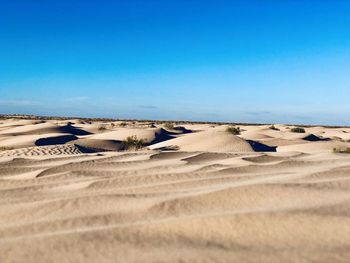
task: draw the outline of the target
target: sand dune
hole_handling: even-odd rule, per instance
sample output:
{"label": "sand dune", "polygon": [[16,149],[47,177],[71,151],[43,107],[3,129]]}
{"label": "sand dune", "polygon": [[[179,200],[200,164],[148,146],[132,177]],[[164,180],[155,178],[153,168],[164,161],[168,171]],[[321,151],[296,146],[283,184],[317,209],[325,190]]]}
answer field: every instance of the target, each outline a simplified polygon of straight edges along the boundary
{"label": "sand dune", "polygon": [[0,134],[5,135],[13,135],[11,136],[20,135],[30,135],[32,134],[37,135],[41,134],[58,133],[67,133],[77,135],[87,135],[90,133],[75,127],[71,125],[65,125],[61,126],[54,124],[50,122],[44,122],[46,123],[33,124],[29,125],[19,126],[12,128],[12,127],[1,131]]}
{"label": "sand dune", "polygon": [[174,138],[171,133],[161,128],[126,128],[115,131],[110,131],[103,133],[89,136],[88,138],[92,139],[107,140],[118,140],[122,141],[124,140],[129,136],[135,135],[136,136],[140,139],[142,139],[148,143],[152,144]]}
{"label": "sand dune", "polygon": [[72,141],[68,143],[73,144],[81,148],[85,148],[87,152],[88,151],[96,152],[103,151],[117,151],[121,149],[121,141],[115,140],[101,139],[97,139],[81,138],[83,139],[79,139]]}
{"label": "sand dune", "polygon": [[62,155],[77,154],[82,153],[79,149],[79,148],[73,145],[49,145],[51,146],[34,147],[30,147],[17,149],[15,150],[5,150],[7,151],[0,152],[0,156],[16,157],[19,156],[36,156],[41,155],[39,156],[52,155]]}
{"label": "sand dune", "polygon": [[211,129],[211,130],[194,133],[156,144],[153,145],[149,148],[152,149],[173,148],[178,149],[185,151],[197,151],[220,152],[252,152],[253,150],[251,146],[244,140],[236,136],[225,131],[215,129]]}
{"label": "sand dune", "polygon": [[[41,122],[11,119],[0,122],[0,262],[348,262],[350,258],[350,158],[348,154],[334,153],[333,148],[350,147],[347,128],[309,127],[304,134],[294,134],[284,125],[276,125],[280,130],[272,130],[267,126],[242,126],[243,133],[237,136],[227,132],[225,125],[214,127],[210,124],[189,124],[177,130],[166,130],[160,125],[155,128],[140,128],[140,123],[128,123],[126,127],[104,123],[107,129],[98,129],[103,124],[78,120]],[[147,147],[138,151],[120,151],[121,141],[132,134],[147,141]],[[277,152],[258,152],[257,144],[273,147]]]}

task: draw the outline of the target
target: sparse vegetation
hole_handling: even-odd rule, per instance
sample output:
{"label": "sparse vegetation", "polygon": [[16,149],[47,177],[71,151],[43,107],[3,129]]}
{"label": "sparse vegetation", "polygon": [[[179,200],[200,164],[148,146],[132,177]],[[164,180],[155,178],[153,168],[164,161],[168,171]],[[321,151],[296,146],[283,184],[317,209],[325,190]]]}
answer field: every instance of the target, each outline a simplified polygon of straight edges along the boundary
{"label": "sparse vegetation", "polygon": [[291,132],[296,133],[305,133],[305,129],[300,127],[295,127],[291,129]]}
{"label": "sparse vegetation", "polygon": [[127,126],[127,123],[126,122],[122,122],[118,125],[121,127],[123,127]]}
{"label": "sparse vegetation", "polygon": [[45,121],[43,120],[39,121],[38,121],[34,123],[33,124],[35,125],[45,123]]}
{"label": "sparse vegetation", "polygon": [[122,145],[121,149],[124,150],[137,150],[142,148],[145,144],[145,140],[143,139],[138,139],[136,135],[131,135],[133,136],[129,136],[124,140],[122,141]]}
{"label": "sparse vegetation", "polygon": [[98,128],[99,131],[103,131],[107,129],[105,125],[100,125]]}
{"label": "sparse vegetation", "polygon": [[227,127],[226,131],[230,133],[235,135],[239,135],[241,134],[241,130],[240,127],[239,127],[229,126],[231,127]]}
{"label": "sparse vegetation", "polygon": [[333,151],[335,153],[339,153],[350,154],[350,148],[349,147],[344,149],[338,148],[334,148]]}
{"label": "sparse vegetation", "polygon": [[274,126],[276,125],[272,125],[269,127],[271,130],[280,131],[280,129],[276,127]]}
{"label": "sparse vegetation", "polygon": [[14,148],[13,147],[9,147],[1,146],[0,148],[0,152],[1,151],[13,150]]}
{"label": "sparse vegetation", "polygon": [[173,130],[174,128],[174,124],[169,122],[168,122],[164,124],[164,127],[169,130]]}

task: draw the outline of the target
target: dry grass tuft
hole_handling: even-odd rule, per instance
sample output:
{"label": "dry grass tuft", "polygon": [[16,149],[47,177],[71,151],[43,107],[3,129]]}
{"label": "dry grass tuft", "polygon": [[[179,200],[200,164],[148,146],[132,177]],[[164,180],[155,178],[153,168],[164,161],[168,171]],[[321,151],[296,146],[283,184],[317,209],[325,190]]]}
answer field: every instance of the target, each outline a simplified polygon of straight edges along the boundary
{"label": "dry grass tuft", "polygon": [[272,125],[269,127],[271,130],[280,131],[280,129],[276,127],[274,126],[276,125]]}
{"label": "dry grass tuft", "polygon": [[335,153],[337,153],[350,154],[350,148],[340,149],[342,148],[334,148],[333,151]]}
{"label": "dry grass tuft", "polygon": [[144,139],[138,139],[136,135],[131,135],[133,136],[129,136],[124,140],[122,141],[122,145],[121,149],[124,150],[138,150],[144,147],[145,143],[146,144]]}
{"label": "dry grass tuft", "polygon": [[174,129],[174,125],[175,124],[168,122],[164,124],[164,127],[168,130],[173,130]]}

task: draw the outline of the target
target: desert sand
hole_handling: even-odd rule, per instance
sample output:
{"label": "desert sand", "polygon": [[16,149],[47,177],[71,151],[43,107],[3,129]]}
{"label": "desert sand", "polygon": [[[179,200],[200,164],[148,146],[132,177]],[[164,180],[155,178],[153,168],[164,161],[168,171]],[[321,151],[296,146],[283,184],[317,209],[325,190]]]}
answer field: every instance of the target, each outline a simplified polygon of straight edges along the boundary
{"label": "desert sand", "polygon": [[[227,131],[227,125],[201,124],[178,124],[173,128],[159,123],[153,124],[142,122],[99,122],[79,120],[25,120],[13,118],[0,120],[0,262],[350,262],[350,154],[333,152],[333,148],[344,149],[350,146],[350,128],[305,127],[305,133],[294,133],[288,125],[275,125],[276,129],[271,129],[269,125],[240,125],[241,135],[235,135]],[[145,147],[137,150],[123,148],[123,141],[132,134],[143,141]]]}

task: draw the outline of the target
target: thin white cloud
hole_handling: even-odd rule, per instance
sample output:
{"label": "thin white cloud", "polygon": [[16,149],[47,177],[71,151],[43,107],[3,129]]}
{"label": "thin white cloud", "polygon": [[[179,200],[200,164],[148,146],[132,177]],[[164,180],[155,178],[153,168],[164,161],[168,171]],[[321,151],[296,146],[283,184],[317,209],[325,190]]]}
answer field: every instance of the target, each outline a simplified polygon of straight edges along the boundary
{"label": "thin white cloud", "polygon": [[140,105],[137,107],[144,109],[158,109],[160,108],[154,105]]}
{"label": "thin white cloud", "polygon": [[70,102],[78,102],[85,101],[89,99],[89,97],[83,96],[80,96],[76,97],[66,98],[65,101]]}
{"label": "thin white cloud", "polygon": [[39,104],[35,101],[27,100],[0,100],[0,105],[3,106],[31,106]]}

